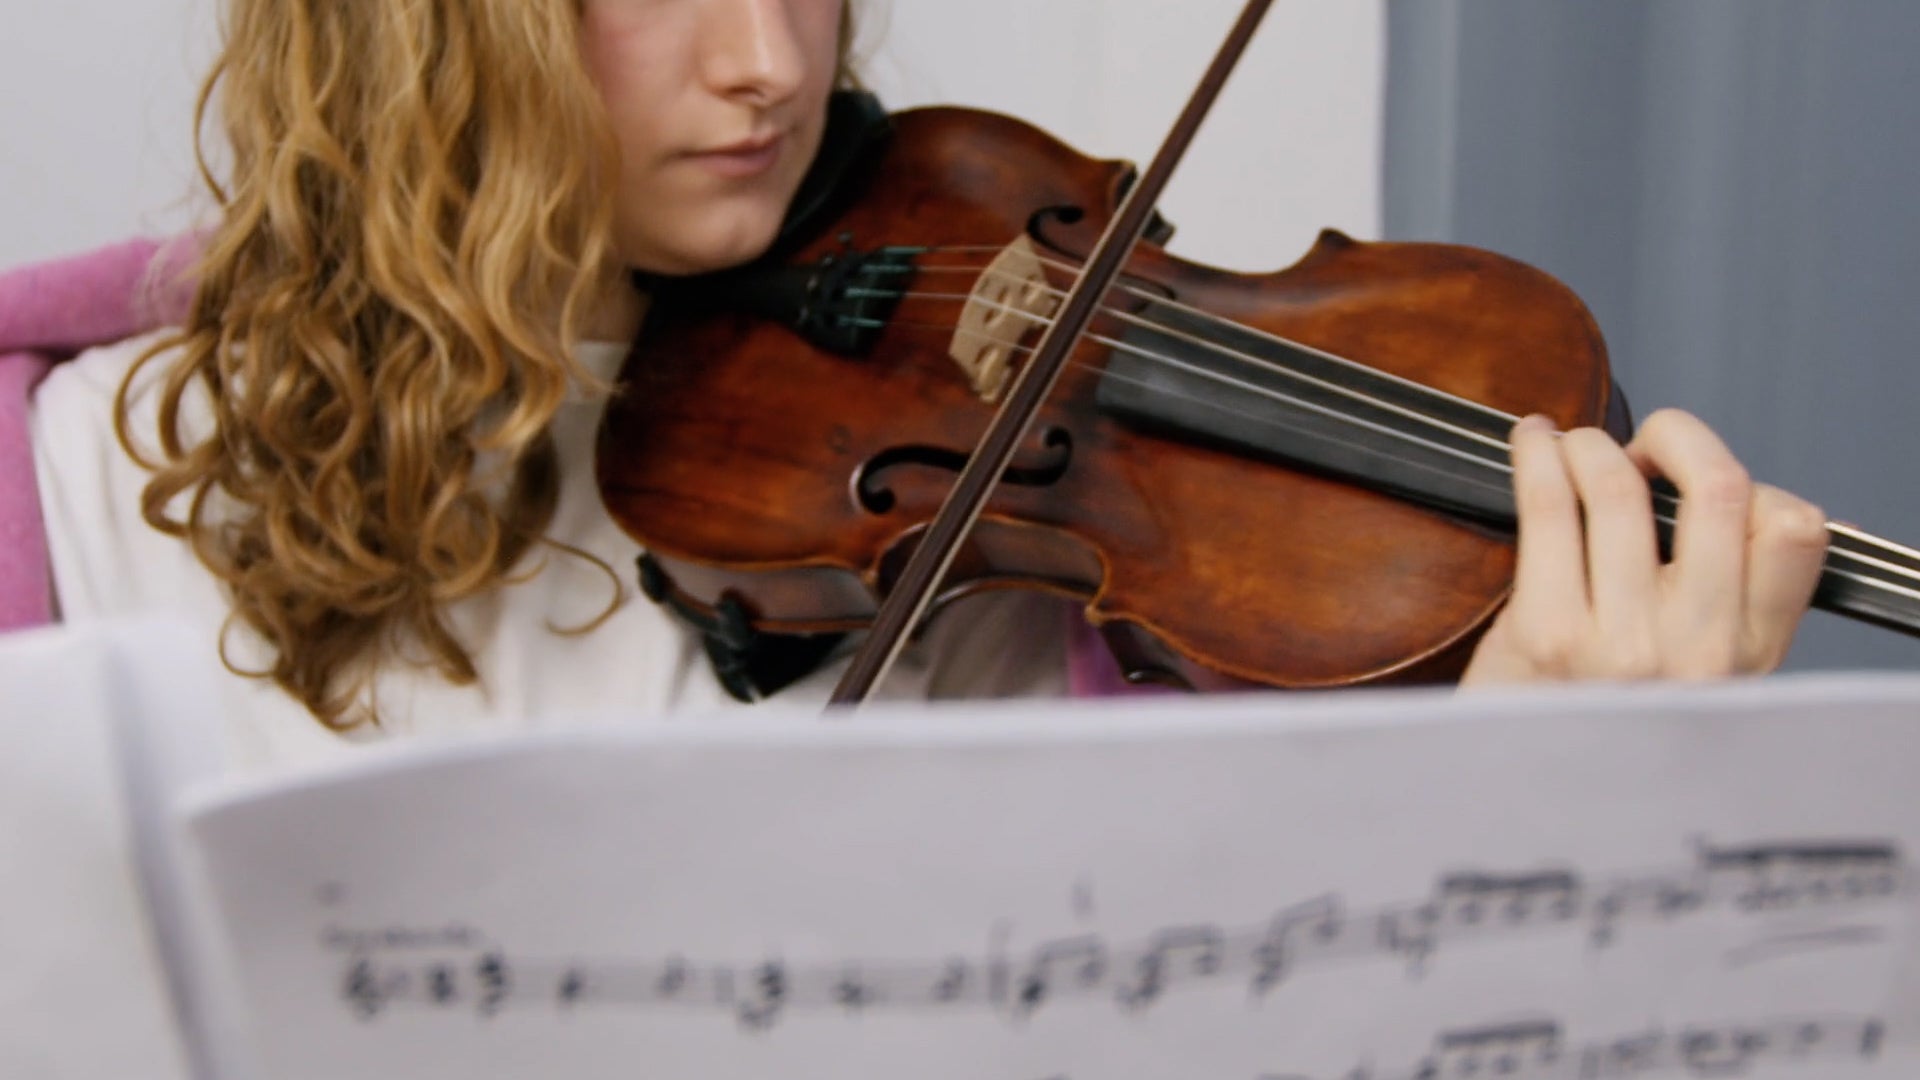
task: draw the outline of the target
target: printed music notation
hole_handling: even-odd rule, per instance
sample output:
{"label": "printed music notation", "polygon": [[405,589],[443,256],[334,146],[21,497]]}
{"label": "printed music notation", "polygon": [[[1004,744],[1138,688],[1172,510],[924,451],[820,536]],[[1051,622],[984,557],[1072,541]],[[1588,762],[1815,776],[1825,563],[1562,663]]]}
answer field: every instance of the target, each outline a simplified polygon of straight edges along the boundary
{"label": "printed music notation", "polygon": [[1236,928],[1199,924],[1165,927],[1136,942],[1117,945],[1095,932],[1065,936],[1014,952],[999,933],[984,957],[963,955],[920,961],[850,961],[802,965],[771,958],[748,964],[710,964],[675,956],[644,962],[596,962],[508,956],[475,930],[459,929],[435,933],[327,931],[322,945],[347,959],[338,996],[353,1015],[369,1021],[397,1006],[470,1009],[488,1017],[509,1006],[684,1007],[728,1010],[748,1029],[768,1029],[788,1010],[985,1007],[1022,1021],[1054,1001],[1106,995],[1122,1010],[1144,1010],[1176,985],[1239,979],[1258,1000],[1308,963],[1379,956],[1399,960],[1418,978],[1440,945],[1581,925],[1593,949],[1607,948],[1630,921],[1670,922],[1716,908],[1750,913],[1878,902],[1907,893],[1908,877],[1901,854],[1892,842],[1856,842],[1779,842],[1724,848],[1702,845],[1692,864],[1662,873],[1621,875],[1592,882],[1569,870],[1445,872],[1425,899],[1352,911],[1333,893],[1282,908],[1260,924]]}
{"label": "printed music notation", "polygon": [[[1672,1031],[1658,1027],[1570,1046],[1558,1022],[1546,1019],[1502,1023],[1441,1032],[1428,1053],[1410,1067],[1399,1071],[1378,1071],[1364,1064],[1338,1080],[1606,1080],[1675,1074],[1699,1077],[1739,1077],[1762,1065],[1823,1063],[1870,1062],[1878,1058],[1887,1040],[1887,1026],[1881,1018],[1858,1016],[1805,1016],[1687,1026]],[[1257,1080],[1314,1080],[1301,1074],[1264,1073]]]}
{"label": "printed music notation", "polygon": [[[1675,1031],[1654,1028],[1568,1047],[1556,1020],[1510,1022],[1441,1032],[1430,1052],[1408,1069],[1381,1072],[1366,1064],[1340,1075],[1339,1080],[1619,1080],[1676,1073],[1696,1077],[1740,1077],[1759,1065],[1870,1062],[1878,1058],[1887,1040],[1887,1027],[1880,1017],[1808,1016],[1756,1021],[1691,1025]],[[1318,1080],[1299,1073],[1261,1073],[1255,1080]],[[1071,1076],[1055,1075],[1044,1080],[1073,1080]]]}

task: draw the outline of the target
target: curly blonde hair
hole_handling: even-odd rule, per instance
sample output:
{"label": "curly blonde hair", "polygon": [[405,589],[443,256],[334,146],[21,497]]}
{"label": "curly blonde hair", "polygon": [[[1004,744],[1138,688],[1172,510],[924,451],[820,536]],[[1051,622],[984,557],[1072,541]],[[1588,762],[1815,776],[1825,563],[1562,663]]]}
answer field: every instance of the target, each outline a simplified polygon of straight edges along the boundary
{"label": "curly blonde hair", "polygon": [[[229,0],[223,15],[224,44],[196,104],[196,153],[202,179],[221,210],[196,271],[197,288],[183,325],[144,353],[118,394],[114,416],[122,446],[140,460],[129,432],[129,393],[142,366],[177,349],[159,382],[158,452],[141,510],[150,526],[185,539],[232,596],[228,631],[240,623],[263,638],[273,659],[262,671],[240,671],[221,638],[222,657],[235,673],[271,679],[335,731],[379,720],[368,691],[382,661],[407,654],[457,685],[477,681],[475,662],[444,616],[447,606],[499,586],[550,525],[560,485],[549,423],[575,380],[592,382],[571,358],[579,330],[618,272],[611,231],[619,153],[577,47],[581,0]],[[229,184],[215,180],[202,137],[216,94],[231,155]],[[212,430],[194,442],[183,431],[183,402],[195,386],[205,393]]]}

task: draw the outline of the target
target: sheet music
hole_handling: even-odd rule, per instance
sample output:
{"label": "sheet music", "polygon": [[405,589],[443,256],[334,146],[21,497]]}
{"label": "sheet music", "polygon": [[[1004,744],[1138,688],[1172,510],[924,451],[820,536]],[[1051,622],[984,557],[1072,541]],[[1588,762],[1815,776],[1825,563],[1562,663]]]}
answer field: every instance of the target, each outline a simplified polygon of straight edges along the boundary
{"label": "sheet music", "polygon": [[848,722],[776,715],[389,753],[294,784],[206,796],[185,820],[232,940],[264,1076],[844,1078],[1354,1080],[1620,1076],[1913,1077],[1920,1008],[1913,930],[1920,831],[1920,679],[1780,680],[1711,689],[1613,689],[1502,696],[1404,694],[983,706],[868,713]]}
{"label": "sheet music", "polygon": [[[209,744],[193,735],[208,685],[174,630],[159,624],[130,623],[16,633],[0,639],[0,868],[4,868],[0,926],[0,1076],[97,1080],[167,1080],[185,1076],[203,1047],[185,1032],[199,1021],[179,967],[184,935],[153,930],[178,915],[167,897],[154,897],[146,883],[161,870],[142,841],[160,837],[164,821],[144,799],[151,792],[128,780],[137,769],[150,779],[165,774],[183,784],[208,773],[192,752]],[[128,747],[125,738],[135,727],[154,736],[143,748]],[[145,723],[131,725],[136,697]]]}

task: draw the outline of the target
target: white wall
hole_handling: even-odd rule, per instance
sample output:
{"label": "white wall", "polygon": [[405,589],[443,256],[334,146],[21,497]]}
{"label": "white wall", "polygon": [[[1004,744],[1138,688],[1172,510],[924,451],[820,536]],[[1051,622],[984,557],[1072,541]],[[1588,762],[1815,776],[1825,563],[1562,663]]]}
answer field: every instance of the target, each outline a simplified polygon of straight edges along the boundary
{"label": "white wall", "polygon": [[178,230],[191,219],[189,202],[196,194],[191,148],[191,116],[199,77],[212,56],[215,0],[0,0],[0,267],[79,250],[142,233],[164,235]]}
{"label": "white wall", "polygon": [[[1325,224],[1371,239],[1380,233],[1381,133],[1385,63],[1383,0],[1278,0],[1162,200],[1162,213],[1179,228],[1171,248],[1184,256],[1240,269],[1271,269],[1292,262]],[[890,107],[948,101],[1011,112],[1048,129],[1091,156],[1128,158],[1145,167],[1239,12],[1242,0],[880,0],[869,20],[885,37],[864,70]]]}
{"label": "white wall", "polygon": [[[199,197],[190,155],[191,108],[198,80],[211,52],[215,0],[0,0],[0,267],[67,253],[140,233],[163,234],[184,227]],[[1173,249],[1189,257],[1244,269],[1274,268],[1293,261],[1323,224],[1371,238],[1379,232],[1380,136],[1384,56],[1384,0],[1279,0],[1163,202],[1163,213],[1180,228]],[[1090,155],[1147,161],[1238,11],[1240,0],[861,0],[867,8],[868,78],[892,108],[945,100],[1011,112],[1048,128]]]}

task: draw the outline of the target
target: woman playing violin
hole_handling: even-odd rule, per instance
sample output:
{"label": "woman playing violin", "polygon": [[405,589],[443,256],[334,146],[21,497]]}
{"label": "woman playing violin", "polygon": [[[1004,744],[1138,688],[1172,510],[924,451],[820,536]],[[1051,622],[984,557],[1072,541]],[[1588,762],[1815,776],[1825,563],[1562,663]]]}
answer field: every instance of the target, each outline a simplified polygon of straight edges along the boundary
{"label": "woman playing violin", "polygon": [[[224,48],[203,100],[217,104],[229,151],[192,308],[178,332],[89,353],[55,373],[38,394],[33,429],[59,600],[67,620],[155,610],[185,618],[234,673],[225,690],[243,753],[261,759],[325,752],[343,733],[444,731],[509,726],[613,703],[655,712],[721,702],[695,637],[620,585],[637,551],[602,509],[592,484],[591,441],[612,380],[649,304],[630,272],[677,277],[748,263],[773,244],[822,137],[829,92],[845,81],[849,12],[840,0],[381,0],[228,0]],[[1469,685],[1581,678],[1704,678],[1769,671],[1783,658],[1819,575],[1827,534],[1814,506],[1751,480],[1720,440],[1691,415],[1658,412],[1625,447],[1592,428],[1559,433],[1535,417],[1511,434],[1520,523],[1515,589],[1465,669]],[[922,641],[897,694],[1047,694],[1061,686],[1061,622],[1038,596],[988,595],[961,604]],[[1671,560],[1662,560],[1649,508],[1649,476],[1668,477],[1684,495]],[[830,668],[786,691],[802,700],[829,687]]]}

